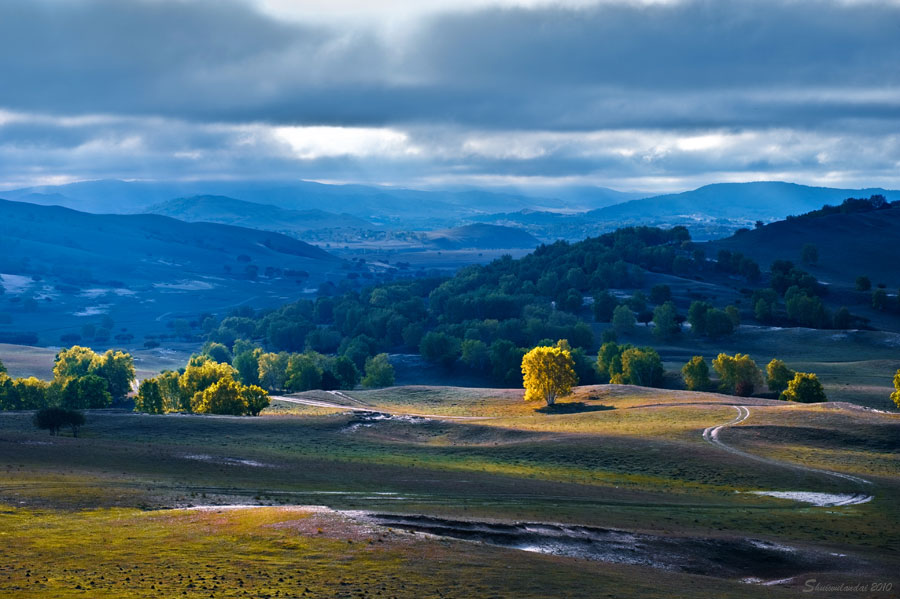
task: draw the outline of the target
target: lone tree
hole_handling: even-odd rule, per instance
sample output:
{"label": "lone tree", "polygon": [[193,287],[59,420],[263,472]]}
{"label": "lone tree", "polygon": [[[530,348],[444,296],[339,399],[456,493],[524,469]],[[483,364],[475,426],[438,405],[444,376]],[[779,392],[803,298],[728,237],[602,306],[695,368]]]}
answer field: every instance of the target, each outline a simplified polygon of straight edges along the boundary
{"label": "lone tree", "polygon": [[815,374],[798,372],[790,382],[786,390],[781,394],[781,398],[785,400],[804,403],[815,403],[828,401],[821,384]]}
{"label": "lone tree", "polygon": [[708,389],[710,386],[709,367],[702,356],[693,356],[691,360],[684,365],[681,370],[682,377],[688,390],[695,391],[702,391]]}
{"label": "lone tree", "polygon": [[899,409],[900,407],[900,369],[898,369],[894,376],[893,381],[894,386],[895,390],[891,395],[892,400]]}
{"label": "lone tree", "polygon": [[525,390],[525,401],[544,400],[548,406],[554,405],[556,397],[570,395],[573,386],[577,384],[577,377],[574,370],[574,361],[570,351],[557,346],[539,346],[526,353],[522,360],[521,370],[524,376],[523,382]]}
{"label": "lone tree", "polygon": [[767,378],[767,385],[770,391],[779,394],[786,390],[790,381],[795,377],[795,372],[787,367],[784,362],[778,359],[774,359],[768,363],[766,368]]}
{"label": "lone tree", "polygon": [[40,429],[49,430],[51,435],[55,435],[59,433],[60,428],[68,426],[72,429],[73,436],[77,438],[78,428],[85,424],[85,416],[79,411],[56,407],[49,407],[37,411],[34,416],[34,425]]}

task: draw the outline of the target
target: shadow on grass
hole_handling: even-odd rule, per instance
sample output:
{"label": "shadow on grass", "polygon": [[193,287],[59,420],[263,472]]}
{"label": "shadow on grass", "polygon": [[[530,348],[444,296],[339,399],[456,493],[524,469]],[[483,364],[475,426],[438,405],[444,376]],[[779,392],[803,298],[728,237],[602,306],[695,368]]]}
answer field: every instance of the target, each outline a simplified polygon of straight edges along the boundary
{"label": "shadow on grass", "polygon": [[569,402],[567,403],[555,404],[536,409],[536,412],[547,414],[570,414],[590,412],[614,410],[616,407],[601,404],[593,405],[586,404],[583,402]]}

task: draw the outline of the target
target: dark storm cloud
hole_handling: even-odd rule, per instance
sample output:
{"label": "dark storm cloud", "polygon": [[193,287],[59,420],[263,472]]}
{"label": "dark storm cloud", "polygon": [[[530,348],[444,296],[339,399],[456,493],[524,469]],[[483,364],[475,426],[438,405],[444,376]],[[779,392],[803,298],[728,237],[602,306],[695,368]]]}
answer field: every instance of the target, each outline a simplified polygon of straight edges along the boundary
{"label": "dark storm cloud", "polygon": [[[15,110],[70,114],[92,113],[158,115],[204,121],[371,125],[437,122],[476,127],[579,130],[614,127],[825,126],[844,118],[896,121],[900,115],[900,52],[900,6],[884,3],[737,1],[694,1],[663,5],[605,4],[593,8],[490,9],[429,17],[390,39],[374,29],[300,24],[280,21],[237,2],[5,0],[0,7],[0,106]],[[865,96],[866,90],[884,90],[882,96]]]}

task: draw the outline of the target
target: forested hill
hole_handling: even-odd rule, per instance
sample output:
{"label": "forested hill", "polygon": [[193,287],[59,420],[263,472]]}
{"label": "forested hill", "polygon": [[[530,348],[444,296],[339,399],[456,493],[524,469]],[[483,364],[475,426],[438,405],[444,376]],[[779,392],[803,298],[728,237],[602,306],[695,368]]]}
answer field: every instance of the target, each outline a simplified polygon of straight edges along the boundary
{"label": "forested hill", "polygon": [[519,382],[521,358],[526,348],[546,340],[567,339],[576,352],[583,382],[589,382],[595,375],[586,356],[598,346],[587,320],[593,319],[584,297],[603,295],[608,288],[641,288],[645,270],[664,272],[687,271],[706,260],[692,257],[689,233],[682,227],[666,230],[651,228],[629,228],[573,244],[562,242],[539,246],[533,253],[515,261],[508,256],[484,266],[467,267],[449,279],[421,279],[391,283],[341,295],[325,286],[316,302],[305,300],[266,312],[239,311],[221,321],[209,339],[233,347],[238,339],[249,340],[271,351],[340,353],[349,357],[361,368],[367,357],[382,352],[419,352],[428,360],[449,366],[460,360],[468,367],[488,373],[499,385]]}
{"label": "forested hill", "polygon": [[859,200],[838,206],[827,207],[802,216],[776,222],[751,231],[743,231],[729,238],[711,243],[713,256],[718,249],[739,251],[752,257],[762,264],[768,264],[777,259],[801,260],[804,246],[815,247],[815,260],[805,266],[826,281],[837,284],[853,285],[857,276],[866,275],[876,282],[884,282],[891,290],[900,286],[900,272],[897,261],[897,249],[900,245],[900,205],[890,206],[882,203],[879,208],[861,209],[855,205],[868,200]]}

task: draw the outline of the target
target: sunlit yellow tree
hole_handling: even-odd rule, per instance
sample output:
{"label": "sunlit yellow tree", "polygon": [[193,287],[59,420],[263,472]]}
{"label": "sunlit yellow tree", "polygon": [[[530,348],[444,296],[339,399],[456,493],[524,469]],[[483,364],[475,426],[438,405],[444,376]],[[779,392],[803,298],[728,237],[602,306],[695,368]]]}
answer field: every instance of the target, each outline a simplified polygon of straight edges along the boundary
{"label": "sunlit yellow tree", "polygon": [[893,383],[896,390],[891,394],[891,398],[897,407],[900,408],[900,369],[898,369],[893,379]]}
{"label": "sunlit yellow tree", "polygon": [[554,404],[557,397],[570,394],[572,388],[578,381],[574,369],[574,361],[569,350],[558,345],[535,347],[523,357],[521,368],[524,376],[525,401],[544,400],[548,406]]}

